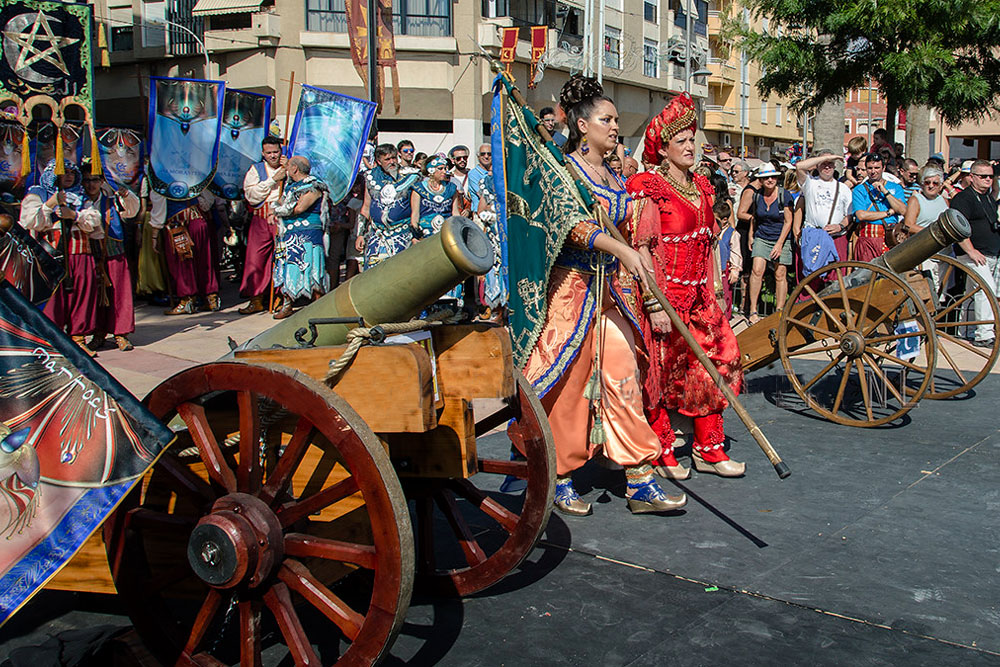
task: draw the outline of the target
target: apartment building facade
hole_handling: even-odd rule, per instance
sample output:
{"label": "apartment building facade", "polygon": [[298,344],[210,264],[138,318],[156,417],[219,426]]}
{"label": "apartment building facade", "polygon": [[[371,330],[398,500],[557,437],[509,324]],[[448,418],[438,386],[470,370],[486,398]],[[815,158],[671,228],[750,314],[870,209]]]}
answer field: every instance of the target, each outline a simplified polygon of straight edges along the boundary
{"label": "apartment building facade", "polygon": [[[790,111],[787,100],[777,97],[760,97],[756,85],[761,75],[760,66],[749,61],[740,50],[727,43],[722,35],[725,19],[741,19],[756,29],[766,32],[769,28],[767,20],[753,19],[737,0],[711,0],[707,12],[709,55],[708,95],[705,106],[704,125],[707,141],[721,147],[731,147],[738,152],[743,148],[747,156],[766,160],[772,157],[784,158],[785,152],[793,143],[803,141],[802,117]],[[811,127],[808,134],[808,142],[812,141]]]}
{"label": "apartment building facade", "polygon": [[[488,134],[493,74],[483,52],[499,57],[501,27],[523,27],[512,71],[532,107],[554,106],[561,88],[573,70],[601,71],[607,94],[618,103],[622,139],[633,150],[639,147],[645,125],[690,78],[692,96],[703,101],[710,97],[706,77],[685,77],[708,65],[708,4],[703,0],[691,0],[690,27],[681,0],[596,0],[590,18],[593,50],[589,59],[582,51],[588,26],[583,0],[393,0],[393,12],[402,108],[396,113],[389,93],[378,122],[381,140],[413,139],[419,151],[437,152],[459,143],[474,147]],[[221,79],[232,87],[275,96],[279,125],[284,129],[290,79],[363,98],[367,94],[349,56],[345,0],[95,0],[95,15],[108,26],[111,68],[97,71],[96,116],[104,124],[142,125],[150,75]],[[543,75],[535,88],[529,89],[529,25],[548,25],[548,46]],[[691,37],[691,68],[685,69],[688,33]],[[299,92],[292,91],[292,113]]]}

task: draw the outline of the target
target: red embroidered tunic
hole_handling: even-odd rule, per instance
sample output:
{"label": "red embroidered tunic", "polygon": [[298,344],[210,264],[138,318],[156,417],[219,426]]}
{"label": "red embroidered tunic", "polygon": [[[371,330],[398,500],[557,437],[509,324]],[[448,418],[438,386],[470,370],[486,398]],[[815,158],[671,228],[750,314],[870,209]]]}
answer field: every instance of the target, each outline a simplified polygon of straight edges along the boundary
{"label": "red embroidered tunic", "polygon": [[[737,393],[741,390],[743,376],[736,339],[714,296],[711,256],[713,215],[712,210],[713,191],[706,178],[696,175],[694,181],[700,193],[699,203],[695,204],[680,194],[658,173],[652,171],[638,174],[629,179],[627,186],[636,206],[633,222],[632,239],[635,247],[648,246],[652,256],[657,283],[727,383]],[[721,413],[729,403],[676,330],[666,335],[654,332],[647,317],[643,319],[644,338],[649,354],[649,367],[644,384],[647,414],[654,429],[665,441],[668,437],[669,422],[666,409],[676,409],[682,414],[697,417]]]}

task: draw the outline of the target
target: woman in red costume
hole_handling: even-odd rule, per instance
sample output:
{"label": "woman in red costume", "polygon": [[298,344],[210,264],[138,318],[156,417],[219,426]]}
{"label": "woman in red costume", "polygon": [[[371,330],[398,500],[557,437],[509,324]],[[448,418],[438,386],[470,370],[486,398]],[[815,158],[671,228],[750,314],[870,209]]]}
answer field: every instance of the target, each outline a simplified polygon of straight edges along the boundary
{"label": "woman in red costume", "polygon": [[[696,113],[691,99],[686,93],[675,98],[650,124],[645,135],[644,162],[659,166],[630,178],[627,185],[634,202],[632,242],[643,256],[652,261],[656,281],[723,378],[736,393],[740,392],[743,376],[736,339],[714,296],[711,256],[713,233],[713,188],[705,178],[690,171],[695,162]],[[651,294],[643,297],[646,314],[644,336],[650,359],[644,386],[645,409],[649,422],[663,444],[662,454],[656,462],[669,478],[686,479],[691,472],[679,464],[673,453],[674,434],[667,411],[672,409],[693,418],[694,438],[692,457],[695,470],[727,477],[743,476],[746,465],[729,459],[723,447],[725,439],[722,412],[729,404]]]}
{"label": "woman in red costume", "polygon": [[[572,228],[548,277],[546,321],[522,371],[542,400],[552,428],[557,454],[556,508],[566,514],[582,516],[592,513],[590,504],[583,501],[573,487],[571,473],[602,449],[606,457],[626,468],[628,506],[632,513],[670,511],[684,506],[687,496],[666,496],[654,479],[650,462],[660,454],[660,442],[644,417],[636,350],[637,329],[636,294],[649,266],[635,249],[614,239],[594,220],[582,220]],[[563,151],[589,181],[598,200],[608,209],[613,224],[627,224],[630,201],[623,182],[608,166],[603,158],[617,145],[617,109],[596,80],[575,75],[563,88],[560,97],[570,132]]]}

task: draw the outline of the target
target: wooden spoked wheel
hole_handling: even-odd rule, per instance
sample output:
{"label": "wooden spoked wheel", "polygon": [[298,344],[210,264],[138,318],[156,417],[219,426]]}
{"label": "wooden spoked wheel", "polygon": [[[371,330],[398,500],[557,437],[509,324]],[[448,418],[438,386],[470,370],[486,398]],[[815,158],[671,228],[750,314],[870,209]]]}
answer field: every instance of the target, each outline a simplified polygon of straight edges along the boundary
{"label": "wooden spoked wheel", "polygon": [[412,532],[403,492],[380,442],[344,400],[306,375],[278,366],[221,361],[185,370],[162,383],[145,399],[152,412],[173,427],[179,437],[105,524],[108,555],[117,588],[144,643],[167,664],[206,665],[261,665],[263,651],[284,653],[284,643],[296,664],[369,665],[378,661],[397,635],[410,601],[414,568]]}
{"label": "wooden spoked wheel", "polygon": [[[953,257],[938,255],[930,260],[937,263],[936,301],[925,304],[934,321],[938,343],[938,363],[930,386],[924,398],[937,399],[949,398],[965,393],[976,385],[990,373],[1000,355],[1000,338],[992,334],[994,344],[984,348],[973,346],[974,326],[993,327],[993,332],[1000,332],[1000,307],[985,280]],[[977,298],[987,300],[991,319],[977,320],[972,306]]]}
{"label": "wooden spoked wheel", "polygon": [[[509,422],[506,432],[509,442],[523,455],[512,461],[506,437],[502,447],[492,446],[485,457],[481,446],[478,455],[478,473],[467,479],[406,479],[403,486],[412,502],[414,531],[417,543],[417,584],[420,589],[436,595],[465,596],[480,591],[497,582],[518,566],[533,548],[548,522],[552,506],[555,482],[555,451],[551,432],[544,410],[527,381],[518,373],[517,392],[495,413],[477,418],[476,431],[477,438]],[[523,481],[526,486],[523,491],[504,493],[497,490],[508,475]]]}
{"label": "wooden spoked wheel", "polygon": [[[917,293],[903,278],[877,265],[860,262],[840,262],[829,265],[805,278],[792,292],[780,319],[777,332],[780,358],[793,389],[809,407],[827,419],[843,425],[873,427],[894,421],[910,410],[929,387],[936,360],[936,341],[933,323]],[[836,276],[820,294],[813,285],[827,275]],[[799,295],[806,295],[809,299],[798,304]]]}

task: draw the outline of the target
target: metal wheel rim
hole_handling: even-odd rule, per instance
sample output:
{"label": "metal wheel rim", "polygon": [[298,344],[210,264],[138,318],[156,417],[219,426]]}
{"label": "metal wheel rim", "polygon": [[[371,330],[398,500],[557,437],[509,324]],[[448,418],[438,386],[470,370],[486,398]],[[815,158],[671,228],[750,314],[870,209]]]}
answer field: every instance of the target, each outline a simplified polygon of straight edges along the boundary
{"label": "metal wheel rim", "polygon": [[[935,309],[927,308],[934,321],[939,341],[938,345],[939,351],[938,360],[939,368],[944,356],[943,363],[948,364],[964,383],[958,387],[950,390],[936,390],[932,383],[923,398],[937,400],[950,398],[968,391],[977,385],[991,372],[1000,354],[1000,338],[994,335],[994,343],[987,353],[983,351],[988,348],[976,348],[970,344],[957,340],[955,336],[945,330],[957,325],[941,325],[954,306],[950,304],[942,308],[934,303]],[[941,261],[954,269],[962,271],[967,280],[972,280],[978,287],[973,292],[981,290],[987,296],[993,315],[993,323],[996,331],[1000,331],[1000,306],[986,283],[981,277],[955,258],[944,255],[935,255],[932,260]],[[947,343],[952,343],[966,349],[981,358],[986,355],[981,369],[966,381],[945,348]],[[960,300],[971,299],[970,294],[967,290]],[[937,292],[939,302],[942,292]]]}
{"label": "metal wheel rim", "polygon": [[[861,427],[875,427],[889,423],[901,417],[913,408],[929,387],[936,361],[937,352],[936,339],[929,315],[922,301],[906,281],[887,269],[867,262],[848,261],[830,264],[804,278],[794,289],[788,299],[779,322],[778,343],[780,357],[787,377],[796,393],[808,407],[828,420],[843,425]],[[789,313],[803,292],[808,294],[812,291],[811,282],[833,271],[839,276],[841,268],[847,274],[856,269],[867,269],[873,273],[868,285],[874,285],[876,279],[889,281],[904,294],[895,309],[902,307],[909,300],[916,312],[913,318],[923,323],[924,344],[923,353],[927,363],[921,370],[923,378],[919,385],[911,391],[904,391],[894,398],[900,402],[900,407],[886,415],[877,418],[870,414],[870,398],[863,396],[867,418],[859,419],[838,414],[843,406],[834,399],[832,411],[814,399],[809,390],[821,377],[840,367],[840,363],[827,368],[805,384],[800,381],[792,365],[793,358],[804,354],[803,348],[788,350],[788,335],[791,327],[801,327],[801,319],[794,323]],[[836,293],[824,298],[837,300],[836,307],[842,309],[846,289],[841,280]],[[855,319],[867,319],[862,329],[868,328],[867,309],[864,300],[857,312],[851,311]],[[852,370],[848,368],[846,380],[842,374],[837,394],[843,396]],[[861,286],[866,299],[870,299],[874,289]],[[866,386],[867,379],[858,372],[859,386]],[[866,353],[868,351],[868,335],[863,335]],[[871,327],[873,333],[882,323]],[[816,308],[822,310],[814,296]],[[853,370],[857,371],[857,365],[852,361]],[[861,393],[867,394],[866,387]],[[836,279],[831,284],[839,284]],[[833,345],[829,349],[838,349]]]}

